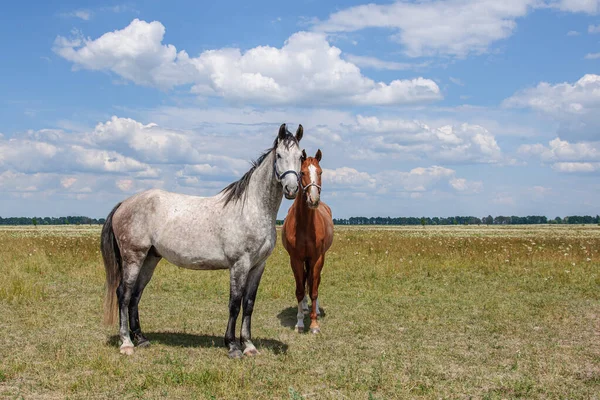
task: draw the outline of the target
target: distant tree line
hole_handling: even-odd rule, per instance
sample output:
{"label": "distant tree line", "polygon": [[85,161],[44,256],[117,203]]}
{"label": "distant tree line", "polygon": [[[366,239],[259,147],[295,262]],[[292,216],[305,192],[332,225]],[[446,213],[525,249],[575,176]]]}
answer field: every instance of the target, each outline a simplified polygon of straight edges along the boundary
{"label": "distant tree line", "polygon": [[[339,225],[518,225],[541,224],[600,224],[600,216],[567,216],[563,218],[557,217],[553,219],[549,219],[545,216],[528,216],[524,217],[512,216],[499,216],[493,217],[490,215],[480,218],[472,216],[438,217],[393,217],[352,217],[345,219],[340,219],[334,218],[334,224]],[[83,216],[68,216],[66,217],[12,217],[4,218],[0,217],[0,225],[81,225],[104,224],[105,218],[96,219]],[[278,225],[283,224],[283,220],[277,220]]]}
{"label": "distant tree line", "polygon": [[438,217],[394,217],[353,217],[345,219],[338,219],[334,218],[334,224],[341,225],[518,225],[541,224],[600,224],[600,216],[596,214],[596,217],[588,216],[568,216],[563,218],[557,217],[553,219],[549,219],[545,216],[528,216],[524,217],[514,216],[499,216],[493,217],[490,215],[480,218],[472,216]]}
{"label": "distant tree line", "polygon": [[104,218],[96,219],[83,216],[68,216],[66,217],[12,217],[4,218],[0,217],[0,225],[81,225],[104,224],[105,220]]}

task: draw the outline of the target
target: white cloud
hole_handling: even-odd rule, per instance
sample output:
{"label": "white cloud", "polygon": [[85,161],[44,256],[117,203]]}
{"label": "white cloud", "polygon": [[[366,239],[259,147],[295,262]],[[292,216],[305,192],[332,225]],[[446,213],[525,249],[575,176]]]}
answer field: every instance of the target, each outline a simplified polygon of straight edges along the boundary
{"label": "white cloud", "polygon": [[122,191],[127,192],[131,190],[131,189],[134,185],[134,181],[130,179],[123,179],[116,181],[116,186]]}
{"label": "white cloud", "polygon": [[584,58],[587,59],[600,59],[600,53],[587,53]]}
{"label": "white cloud", "polygon": [[560,123],[559,134],[564,137],[586,139],[597,137],[597,133],[600,128],[600,75],[587,74],[573,84],[568,83],[552,84],[544,82],[540,83],[535,87],[523,90],[503,101],[503,107],[522,108],[529,108],[546,114]]}
{"label": "white cloud", "polygon": [[450,55],[462,57],[472,52],[479,53],[487,51],[491,43],[511,35],[516,26],[515,19],[525,15],[533,1],[515,1],[499,2],[491,0],[477,1],[452,0],[444,1],[417,2],[419,3],[399,2],[384,5],[370,4],[352,7],[332,14],[328,20],[317,24],[315,29],[327,32],[343,32],[354,31],[372,27],[393,29],[396,33],[391,37],[403,45],[405,54],[411,57],[439,55]]}
{"label": "white cloud", "polygon": [[144,161],[156,163],[191,162],[199,160],[201,156],[191,143],[191,134],[181,131],[163,129],[153,123],[145,125],[132,119],[113,116],[110,121],[99,123],[91,133],[83,139],[91,145],[129,152]]}
{"label": "white cloud", "polygon": [[581,33],[577,31],[572,30],[568,32],[567,31],[567,36],[577,36],[581,35]]}
{"label": "white cloud", "polygon": [[68,18],[78,18],[87,21],[90,19],[93,13],[89,10],[81,9],[82,10],[71,11],[73,12],[64,13],[60,14],[60,16]]}
{"label": "white cloud", "polygon": [[464,82],[458,78],[450,77],[449,80],[456,85],[460,86],[464,86]]}
{"label": "white cloud", "polygon": [[316,104],[325,105],[354,104],[387,105],[408,104],[438,100],[442,98],[439,88],[432,80],[421,78],[392,81],[388,83],[374,81],[364,76],[356,65],[341,58],[341,50],[330,45],[324,34],[309,32],[298,32],[292,35],[281,48],[259,46],[243,52],[239,49],[227,48],[205,51],[197,57],[191,57],[184,51],[177,51],[174,45],[162,43],[166,28],[159,21],[147,22],[135,19],[124,29],[106,33],[95,40],[76,35],[70,39],[60,36],[56,38],[53,50],[62,57],[74,63],[74,68],[111,71],[123,78],[139,84],[167,89],[182,85],[193,85],[192,92],[204,97],[221,97],[234,102],[240,101],[267,104]]}
{"label": "white cloud", "polygon": [[544,82],[539,83],[536,87],[523,90],[517,93],[504,101],[503,105],[507,107],[526,108],[531,108],[548,113],[553,114],[557,113],[564,114],[583,114],[591,108],[599,107],[600,103],[600,75],[591,74],[587,74],[573,84],[563,83],[554,85]]}
{"label": "white cloud", "polygon": [[544,163],[551,164],[553,169],[560,172],[592,172],[597,171],[600,164],[600,142],[587,142],[571,143],[557,138],[549,142],[548,147],[541,144],[523,145],[519,147],[518,151],[522,156],[539,158]]}
{"label": "white cloud", "polygon": [[552,0],[548,2],[550,7],[557,8],[563,11],[571,12],[576,13],[585,13],[595,15],[600,11],[600,0]]}
{"label": "white cloud", "polygon": [[460,192],[466,192],[477,193],[481,191],[483,187],[483,181],[476,181],[472,182],[468,181],[464,178],[452,178],[449,183],[456,190]]}
{"label": "white cloud", "polygon": [[482,126],[463,123],[457,126],[447,125],[436,128],[431,127],[421,121],[415,120],[411,121],[398,119],[383,119],[358,115],[355,124],[351,127],[354,131],[365,135],[366,148],[377,154],[400,155],[425,158],[453,163],[503,163],[507,162],[498,145],[493,134]]}
{"label": "white cloud", "polygon": [[363,193],[377,194],[402,193],[406,192],[415,193],[428,192],[442,184],[458,193],[473,193],[481,191],[483,183],[479,181],[475,182],[462,178],[457,178],[454,170],[435,165],[427,168],[422,167],[414,168],[407,172],[398,170],[387,170],[372,174],[362,172],[350,167],[343,167],[332,170],[324,168],[323,179],[323,187],[327,190],[359,190]]}
{"label": "white cloud", "polygon": [[398,42],[403,46],[405,54],[411,57],[446,55],[463,57],[471,53],[477,54],[487,52],[494,42],[507,38],[513,34],[517,25],[516,20],[527,15],[534,8],[555,8],[569,12],[582,12],[595,15],[599,9],[598,0],[511,0],[507,1],[485,0],[434,0],[419,2],[397,1],[392,4],[368,4],[351,7],[331,14],[327,20],[315,24],[315,30],[327,32],[350,32],[368,28],[387,28],[393,31],[392,39]]}
{"label": "white cloud", "polygon": [[588,28],[588,33],[592,34],[599,33],[600,33],[600,25],[589,25]]}
{"label": "white cloud", "polygon": [[375,188],[376,180],[366,172],[360,172],[353,168],[347,167],[343,167],[335,169],[323,169],[323,185],[331,185],[333,189],[346,188]]}
{"label": "white cloud", "polygon": [[77,182],[77,178],[71,177],[64,177],[66,178],[62,178],[60,182],[61,182],[62,187],[66,188],[70,188],[72,186]]}
{"label": "white cloud", "polygon": [[350,62],[360,67],[365,68],[371,68],[379,70],[394,70],[398,71],[403,70],[420,69],[429,66],[429,63],[425,62],[421,63],[412,63],[398,62],[382,60],[378,58],[374,57],[362,56],[347,54],[344,58]]}
{"label": "white cloud", "polygon": [[541,144],[527,145],[523,145],[519,147],[518,152],[522,154],[529,155],[539,156],[543,162],[572,161],[597,160],[600,161],[600,142],[592,143],[588,142],[572,143],[556,138],[549,142],[549,146],[547,147]]}
{"label": "white cloud", "polygon": [[593,172],[600,171],[600,163],[596,162],[597,163],[581,162],[560,162],[553,165],[552,168],[556,170],[561,172],[574,173],[589,173]]}

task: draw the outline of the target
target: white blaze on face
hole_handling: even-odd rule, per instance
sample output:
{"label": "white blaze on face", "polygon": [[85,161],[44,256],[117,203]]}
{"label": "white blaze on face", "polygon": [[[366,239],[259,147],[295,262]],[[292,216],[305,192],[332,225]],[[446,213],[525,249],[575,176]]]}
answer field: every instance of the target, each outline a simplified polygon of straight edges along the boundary
{"label": "white blaze on face", "polygon": [[[317,168],[313,165],[309,165],[308,169],[309,171],[309,175],[311,183],[317,184]],[[310,188],[309,186],[309,191],[310,197],[313,202],[316,202],[320,200],[318,189],[316,186],[311,186]]]}

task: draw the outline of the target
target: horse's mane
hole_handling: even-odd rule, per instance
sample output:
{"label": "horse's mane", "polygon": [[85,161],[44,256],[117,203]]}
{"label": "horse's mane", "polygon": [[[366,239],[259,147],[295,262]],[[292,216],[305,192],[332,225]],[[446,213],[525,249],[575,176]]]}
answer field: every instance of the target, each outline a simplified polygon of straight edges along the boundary
{"label": "horse's mane", "polygon": [[[276,150],[278,143],[278,138],[276,138],[272,147],[268,149],[255,160],[251,161],[252,167],[237,181],[233,182],[219,192],[224,194],[224,207],[228,205],[232,201],[236,202],[243,197],[245,202],[245,195],[251,178],[256,169],[262,164],[269,154]],[[286,137],[283,140],[283,144],[288,148],[293,144],[299,145],[295,137],[291,132],[287,131]]]}

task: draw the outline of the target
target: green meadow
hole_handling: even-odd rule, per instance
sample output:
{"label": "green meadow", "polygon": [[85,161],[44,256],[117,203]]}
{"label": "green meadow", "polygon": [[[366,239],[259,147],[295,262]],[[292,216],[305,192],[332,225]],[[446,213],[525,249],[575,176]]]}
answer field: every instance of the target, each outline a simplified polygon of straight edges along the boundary
{"label": "green meadow", "polygon": [[162,260],[140,303],[140,324],[153,344],[129,357],[119,355],[116,328],[101,325],[104,272],[99,247],[100,227],[94,226],[0,228],[0,398],[81,399],[143,398],[206,399],[377,399],[437,398],[515,399],[600,399],[600,226],[477,226],[361,228],[336,226],[335,242],[326,258],[319,298],[324,312],[320,335],[294,333],[296,309],[293,278],[286,253],[279,240],[263,276],[253,318],[253,334],[260,356],[231,361],[223,344],[229,289],[228,271],[184,271]]}

